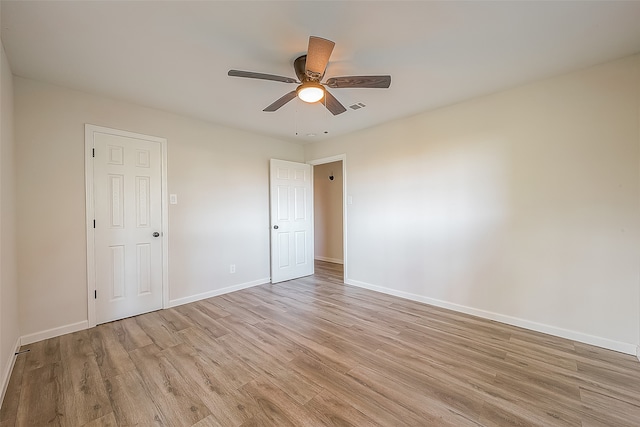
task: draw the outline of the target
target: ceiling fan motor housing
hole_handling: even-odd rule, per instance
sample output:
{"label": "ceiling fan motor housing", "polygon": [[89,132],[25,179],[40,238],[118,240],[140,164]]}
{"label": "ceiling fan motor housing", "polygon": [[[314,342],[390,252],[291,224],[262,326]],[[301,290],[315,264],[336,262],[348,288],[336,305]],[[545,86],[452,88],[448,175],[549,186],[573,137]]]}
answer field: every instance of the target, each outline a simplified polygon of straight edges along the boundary
{"label": "ceiling fan motor housing", "polygon": [[324,72],[321,74],[315,73],[306,69],[306,61],[307,55],[302,55],[294,60],[294,69],[299,81],[303,83],[307,81],[311,81],[320,82],[324,76]]}

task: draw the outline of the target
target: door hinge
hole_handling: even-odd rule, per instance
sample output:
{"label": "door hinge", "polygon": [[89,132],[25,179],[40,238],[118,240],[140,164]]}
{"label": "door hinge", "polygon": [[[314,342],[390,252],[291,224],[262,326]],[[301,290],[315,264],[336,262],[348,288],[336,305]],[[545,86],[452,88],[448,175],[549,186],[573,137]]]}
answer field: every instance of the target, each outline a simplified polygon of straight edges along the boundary
{"label": "door hinge", "polygon": [[94,299],[97,299],[97,290],[94,290]]}
{"label": "door hinge", "polygon": [[94,218],[93,223],[93,227],[95,230],[96,226],[96,221]]}
{"label": "door hinge", "polygon": [[92,157],[95,157],[95,148],[93,148],[92,151]]}

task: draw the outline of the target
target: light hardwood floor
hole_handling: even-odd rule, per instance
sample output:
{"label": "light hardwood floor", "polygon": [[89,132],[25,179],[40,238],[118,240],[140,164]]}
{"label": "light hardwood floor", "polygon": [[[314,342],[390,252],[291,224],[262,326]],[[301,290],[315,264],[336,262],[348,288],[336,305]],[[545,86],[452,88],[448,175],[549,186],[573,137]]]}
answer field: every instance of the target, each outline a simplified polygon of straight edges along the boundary
{"label": "light hardwood floor", "polygon": [[0,414],[0,426],[134,426],[349,426],[636,426],[640,425],[640,363],[634,357],[437,308],[342,284],[342,266],[318,261],[314,276],[273,285],[267,284],[202,301],[101,325],[95,328],[24,346],[29,352],[18,356]]}

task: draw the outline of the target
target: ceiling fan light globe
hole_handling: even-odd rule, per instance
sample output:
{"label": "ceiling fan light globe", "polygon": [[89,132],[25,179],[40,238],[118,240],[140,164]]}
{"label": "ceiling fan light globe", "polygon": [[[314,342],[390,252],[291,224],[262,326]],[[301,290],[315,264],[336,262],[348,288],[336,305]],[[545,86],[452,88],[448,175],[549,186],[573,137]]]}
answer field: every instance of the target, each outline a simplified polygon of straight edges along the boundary
{"label": "ceiling fan light globe", "polygon": [[311,82],[307,82],[299,86],[296,90],[298,97],[303,101],[308,103],[312,103],[320,101],[324,97],[325,93],[324,87],[320,84]]}

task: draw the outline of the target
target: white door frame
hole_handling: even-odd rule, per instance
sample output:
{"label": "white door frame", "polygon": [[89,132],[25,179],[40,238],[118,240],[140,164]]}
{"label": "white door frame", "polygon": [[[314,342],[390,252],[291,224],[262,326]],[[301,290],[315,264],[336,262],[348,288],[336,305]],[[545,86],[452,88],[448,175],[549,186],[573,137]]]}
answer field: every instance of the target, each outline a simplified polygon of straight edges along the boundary
{"label": "white door frame", "polygon": [[86,249],[87,263],[87,312],[89,328],[96,326],[96,302],[93,294],[96,289],[95,264],[95,231],[93,224],[95,216],[94,197],[94,174],[93,153],[94,143],[93,134],[96,132],[160,143],[162,152],[161,179],[161,196],[162,230],[161,234],[162,244],[162,308],[167,308],[169,304],[168,275],[168,224],[167,169],[167,139],[89,124],[85,124],[85,169],[86,211],[86,229],[87,245]]}
{"label": "white door frame", "polygon": [[[347,188],[346,155],[346,154],[342,154],[333,156],[311,160],[305,162],[313,166],[340,161],[342,161],[343,191],[343,281],[346,282],[348,277],[347,248],[347,207],[348,203]],[[313,184],[315,177],[315,172],[312,175],[312,189],[314,188]],[[314,199],[315,195],[313,195]]]}

